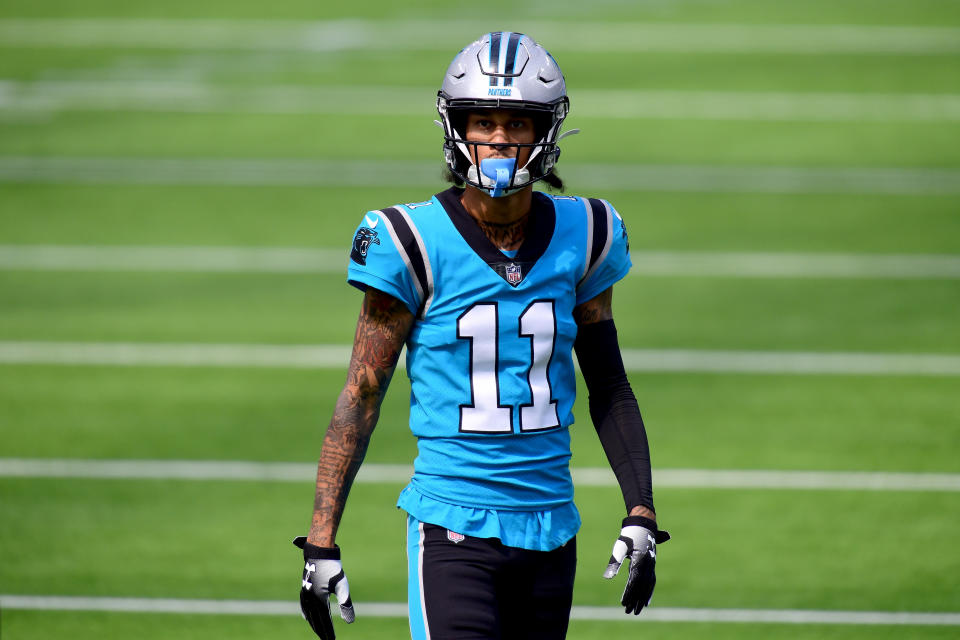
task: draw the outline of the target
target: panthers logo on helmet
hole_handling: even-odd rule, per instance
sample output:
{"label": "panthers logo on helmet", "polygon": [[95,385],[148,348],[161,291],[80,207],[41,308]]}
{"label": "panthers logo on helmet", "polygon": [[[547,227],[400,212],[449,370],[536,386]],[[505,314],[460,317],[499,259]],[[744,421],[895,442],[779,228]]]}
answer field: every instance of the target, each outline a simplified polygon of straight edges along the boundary
{"label": "panthers logo on helmet", "polygon": [[370,244],[380,244],[377,232],[367,228],[360,228],[355,235],[350,256],[352,260],[360,265],[366,265],[366,259],[368,248]]}

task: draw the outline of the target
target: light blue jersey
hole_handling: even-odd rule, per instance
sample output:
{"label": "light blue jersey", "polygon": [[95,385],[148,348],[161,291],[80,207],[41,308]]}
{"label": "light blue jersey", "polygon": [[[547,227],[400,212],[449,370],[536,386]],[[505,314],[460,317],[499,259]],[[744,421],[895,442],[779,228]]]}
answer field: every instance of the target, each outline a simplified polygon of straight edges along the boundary
{"label": "light blue jersey", "polygon": [[493,246],[459,202],[463,190],[449,189],[426,202],[401,205],[367,213],[354,237],[348,281],[361,289],[373,287],[401,299],[416,317],[407,344],[407,373],[411,382],[410,428],[419,441],[414,475],[398,504],[416,518],[468,535],[500,538],[506,545],[541,550],[556,548],[574,535],[579,526],[569,468],[570,448],[569,432],[576,389],[572,350],[577,331],[573,307],[592,298],[626,275],[631,265],[624,221],[606,201],[534,193],[530,224],[524,243],[512,258]]}

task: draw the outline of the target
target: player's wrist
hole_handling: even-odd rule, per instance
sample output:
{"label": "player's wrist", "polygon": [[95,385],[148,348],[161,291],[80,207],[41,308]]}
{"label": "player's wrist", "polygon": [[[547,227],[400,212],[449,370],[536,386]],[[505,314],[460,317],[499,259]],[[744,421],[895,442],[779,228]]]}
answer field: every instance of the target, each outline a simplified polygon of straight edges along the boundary
{"label": "player's wrist", "polygon": [[628,516],[642,516],[651,520],[656,521],[656,514],[651,508],[641,505],[637,505],[630,509]]}
{"label": "player's wrist", "polygon": [[669,540],[671,536],[668,532],[658,528],[656,521],[650,519],[643,516],[627,516],[622,523],[622,529],[633,526],[640,526],[647,530],[652,534],[656,544],[660,544]]}
{"label": "player's wrist", "polygon": [[306,541],[315,546],[323,548],[332,548],[336,546],[335,540],[338,527],[334,525],[331,518],[315,511],[312,518],[311,525],[306,536]]}
{"label": "player's wrist", "polygon": [[341,560],[340,548],[337,545],[327,546],[320,546],[308,542],[306,537],[301,536],[294,539],[294,545],[302,549],[305,559],[336,560]]}
{"label": "player's wrist", "polygon": [[635,526],[640,526],[652,531],[657,531],[657,525],[655,520],[642,516],[637,515],[635,516],[628,516],[623,519],[622,523],[622,527]]}

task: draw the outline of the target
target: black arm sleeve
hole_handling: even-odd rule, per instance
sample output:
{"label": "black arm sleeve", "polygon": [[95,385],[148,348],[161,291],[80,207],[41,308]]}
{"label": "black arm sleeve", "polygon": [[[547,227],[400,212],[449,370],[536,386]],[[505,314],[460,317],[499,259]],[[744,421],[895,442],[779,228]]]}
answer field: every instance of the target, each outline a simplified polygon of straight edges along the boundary
{"label": "black arm sleeve", "polygon": [[591,417],[605,453],[621,487],[627,511],[640,504],[654,511],[649,448],[645,429],[635,396],[627,378],[618,342],[615,324],[612,319],[580,326],[574,347],[589,394],[589,408]]}

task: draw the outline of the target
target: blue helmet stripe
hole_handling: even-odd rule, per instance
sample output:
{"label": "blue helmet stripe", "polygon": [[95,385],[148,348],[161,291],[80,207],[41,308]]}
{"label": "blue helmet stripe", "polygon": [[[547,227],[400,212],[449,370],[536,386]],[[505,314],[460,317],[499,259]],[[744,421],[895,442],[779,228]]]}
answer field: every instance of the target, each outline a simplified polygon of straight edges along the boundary
{"label": "blue helmet stripe", "polygon": [[[501,38],[502,32],[491,32],[490,37],[489,64],[492,74],[496,74],[499,68],[500,60],[500,54]],[[498,83],[498,79],[496,75],[491,75],[489,83],[490,86],[496,86]]]}
{"label": "blue helmet stripe", "polygon": [[[524,34],[516,33],[511,33],[508,42],[506,54],[506,64],[504,73],[508,75],[513,74],[515,66],[520,41]],[[513,85],[513,78],[508,76],[505,80],[505,86]]]}

